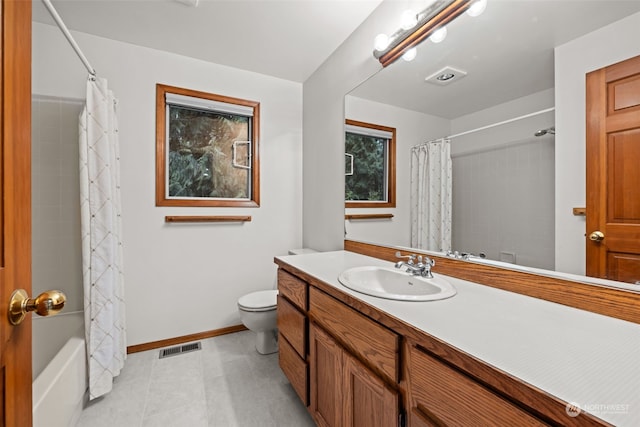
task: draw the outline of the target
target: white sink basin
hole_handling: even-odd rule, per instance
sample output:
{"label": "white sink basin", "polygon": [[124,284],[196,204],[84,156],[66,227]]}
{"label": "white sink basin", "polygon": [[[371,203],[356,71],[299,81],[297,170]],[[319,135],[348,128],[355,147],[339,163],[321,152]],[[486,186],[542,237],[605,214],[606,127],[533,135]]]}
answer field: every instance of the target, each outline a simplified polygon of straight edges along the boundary
{"label": "white sink basin", "polygon": [[431,278],[416,276],[399,269],[370,266],[353,268],[343,271],[338,278],[339,282],[349,289],[372,296],[395,300],[416,301],[428,301],[444,299],[454,296],[456,292],[455,288],[444,278],[436,274]]}

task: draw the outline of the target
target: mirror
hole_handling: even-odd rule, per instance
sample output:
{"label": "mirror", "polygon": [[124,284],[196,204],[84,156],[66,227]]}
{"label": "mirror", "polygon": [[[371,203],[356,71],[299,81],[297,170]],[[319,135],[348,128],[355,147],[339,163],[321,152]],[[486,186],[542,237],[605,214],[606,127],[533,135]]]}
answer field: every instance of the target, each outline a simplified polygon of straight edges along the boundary
{"label": "mirror", "polygon": [[[449,136],[453,171],[451,248],[442,248],[477,254],[482,253],[502,266],[516,265],[580,275],[584,275],[584,216],[576,216],[566,204],[576,208],[584,208],[584,155],[558,154],[558,148],[568,140],[584,146],[584,129],[555,133],[557,116],[554,110],[560,94],[555,86],[554,49],[640,11],[640,2],[616,1],[584,1],[490,0],[484,13],[476,18],[463,15],[447,26],[448,36],[438,44],[426,39],[418,48],[417,56],[411,63],[400,60],[382,70],[345,96],[345,118],[397,128],[397,207],[393,209],[346,209],[347,214],[393,214],[392,219],[346,220],[345,227],[347,239],[411,248],[410,177],[411,146]],[[558,183],[577,176],[576,193],[567,195]],[[428,81],[447,74],[453,74],[457,77],[438,85]],[[593,53],[585,50],[583,54],[587,57]],[[584,118],[584,107],[578,112]]]}

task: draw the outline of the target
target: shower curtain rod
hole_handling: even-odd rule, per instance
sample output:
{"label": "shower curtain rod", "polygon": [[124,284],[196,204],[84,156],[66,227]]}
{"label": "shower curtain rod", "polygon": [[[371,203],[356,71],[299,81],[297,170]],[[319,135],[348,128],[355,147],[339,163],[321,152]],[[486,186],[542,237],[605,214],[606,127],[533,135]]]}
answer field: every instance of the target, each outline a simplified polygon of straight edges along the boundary
{"label": "shower curtain rod", "polygon": [[531,117],[553,111],[555,110],[555,106],[550,108],[544,109],[539,111],[527,114],[517,117],[509,119],[499,122],[481,127],[456,134],[445,137],[444,139],[450,139],[484,130],[505,124]]}
{"label": "shower curtain rod", "polygon": [[54,20],[78,56],[90,74],[95,77],[96,76],[96,72],[87,59],[64,23],[62,19],[52,4],[50,0],[41,0],[46,7]]}

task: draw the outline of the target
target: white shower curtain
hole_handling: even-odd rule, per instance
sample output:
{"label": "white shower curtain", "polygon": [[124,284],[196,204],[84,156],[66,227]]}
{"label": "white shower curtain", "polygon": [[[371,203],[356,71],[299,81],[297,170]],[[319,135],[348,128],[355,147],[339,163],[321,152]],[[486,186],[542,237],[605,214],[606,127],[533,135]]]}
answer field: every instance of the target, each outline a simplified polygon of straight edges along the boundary
{"label": "white shower curtain", "polygon": [[451,250],[452,194],[452,165],[450,153],[450,140],[441,139],[413,147],[411,151],[411,247],[428,250],[442,251]]}
{"label": "white shower curtain", "polygon": [[90,77],[87,83],[86,105],[80,117],[80,182],[85,332],[88,362],[90,399],[94,399],[111,391],[114,377],[119,374],[126,357],[125,316],[123,284],[118,130],[116,115],[116,100],[112,92],[107,89],[107,80]]}

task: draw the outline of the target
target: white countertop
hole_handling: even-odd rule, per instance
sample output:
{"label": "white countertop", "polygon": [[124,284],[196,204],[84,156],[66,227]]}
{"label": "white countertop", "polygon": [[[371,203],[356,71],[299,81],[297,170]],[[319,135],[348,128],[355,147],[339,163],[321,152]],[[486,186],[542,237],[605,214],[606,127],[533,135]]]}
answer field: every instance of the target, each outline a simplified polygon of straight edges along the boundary
{"label": "white countertop", "polygon": [[[578,404],[581,408],[606,421],[619,426],[640,427],[640,325],[633,323],[446,276],[458,291],[456,296],[444,300],[421,302],[394,301],[365,295],[344,287],[337,279],[339,274],[347,268],[371,265],[391,267],[393,263],[346,251],[337,251],[311,254],[277,257],[282,261],[425,332],[562,400]],[[437,264],[432,271],[438,275]]]}

